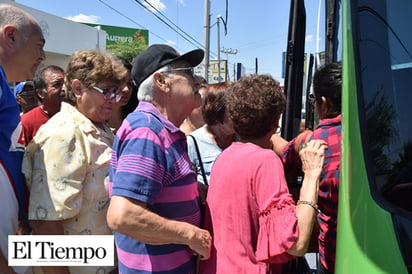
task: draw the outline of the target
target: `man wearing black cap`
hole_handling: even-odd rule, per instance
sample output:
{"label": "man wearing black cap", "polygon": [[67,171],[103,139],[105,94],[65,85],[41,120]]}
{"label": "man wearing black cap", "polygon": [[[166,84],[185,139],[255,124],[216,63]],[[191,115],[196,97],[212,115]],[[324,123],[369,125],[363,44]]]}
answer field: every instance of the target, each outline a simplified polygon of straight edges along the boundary
{"label": "man wearing black cap", "polygon": [[136,56],[132,72],[133,78],[138,89],[139,106],[133,113],[129,114],[118,131],[114,143],[110,171],[110,187],[112,196],[107,216],[108,225],[114,232],[118,253],[120,273],[193,273],[195,266],[194,254],[199,254],[201,258],[206,259],[210,256],[211,238],[209,232],[198,227],[202,218],[199,207],[196,174],[190,169],[191,165],[187,153],[186,135],[179,130],[179,126],[192,110],[202,104],[198,88],[200,84],[193,75],[193,68],[203,60],[204,52],[199,49],[181,55],[172,47],[165,45],[152,45],[144,52]]}

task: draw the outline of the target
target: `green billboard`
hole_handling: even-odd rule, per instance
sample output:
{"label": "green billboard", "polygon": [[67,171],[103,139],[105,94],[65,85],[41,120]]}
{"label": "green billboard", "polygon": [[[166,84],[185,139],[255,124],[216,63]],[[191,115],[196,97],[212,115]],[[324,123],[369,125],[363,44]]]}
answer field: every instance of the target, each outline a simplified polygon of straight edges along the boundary
{"label": "green billboard", "polygon": [[121,43],[132,43],[137,41],[141,44],[148,46],[148,30],[144,29],[138,29],[122,27],[105,25],[88,23],[83,23],[85,24],[94,27],[98,26],[107,33],[106,44],[107,46],[116,44]]}
{"label": "green billboard", "polygon": [[106,42],[106,50],[110,52],[115,55],[123,57],[132,62],[134,57],[138,54],[147,49],[149,41],[148,40],[148,30],[142,29],[137,29],[122,27],[103,25],[98,24],[84,23],[87,25],[94,27],[99,27],[107,33]]}

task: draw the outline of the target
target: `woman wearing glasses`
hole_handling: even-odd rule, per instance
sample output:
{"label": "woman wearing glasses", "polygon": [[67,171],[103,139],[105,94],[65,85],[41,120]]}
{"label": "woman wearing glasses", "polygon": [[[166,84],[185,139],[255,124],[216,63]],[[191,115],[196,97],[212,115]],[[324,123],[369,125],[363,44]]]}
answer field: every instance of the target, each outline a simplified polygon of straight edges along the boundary
{"label": "woman wearing glasses", "polygon": [[[23,172],[30,190],[29,211],[29,219],[35,235],[69,234],[74,235],[111,235],[112,233],[107,226],[106,215],[109,199],[107,188],[109,168],[109,164],[114,136],[106,121],[110,118],[113,106],[120,99],[119,86],[124,83],[127,72],[123,65],[118,59],[97,51],[89,50],[76,52],[71,56],[66,70],[65,85],[69,103],[63,102],[60,111],[41,127],[33,140],[28,146],[24,157]],[[110,272],[114,267],[89,266],[85,267],[43,267],[43,271],[47,273],[85,273]]]}

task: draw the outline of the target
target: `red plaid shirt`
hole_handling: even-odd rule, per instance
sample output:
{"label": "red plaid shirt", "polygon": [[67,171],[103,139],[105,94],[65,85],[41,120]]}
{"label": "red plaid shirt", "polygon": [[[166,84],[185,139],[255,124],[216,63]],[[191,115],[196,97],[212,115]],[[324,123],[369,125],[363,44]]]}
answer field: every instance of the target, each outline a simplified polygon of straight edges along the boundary
{"label": "red plaid shirt", "polygon": [[[318,203],[321,213],[317,215],[320,229],[319,242],[319,251],[320,259],[325,268],[334,273],[336,242],[337,215],[338,205],[338,198],[340,167],[341,137],[341,115],[334,118],[321,120],[310,139],[321,139],[327,141],[328,147],[325,153],[325,158],[320,180]],[[296,137],[283,149],[283,161],[286,173],[296,178],[296,167],[301,165],[299,157],[295,150]]]}

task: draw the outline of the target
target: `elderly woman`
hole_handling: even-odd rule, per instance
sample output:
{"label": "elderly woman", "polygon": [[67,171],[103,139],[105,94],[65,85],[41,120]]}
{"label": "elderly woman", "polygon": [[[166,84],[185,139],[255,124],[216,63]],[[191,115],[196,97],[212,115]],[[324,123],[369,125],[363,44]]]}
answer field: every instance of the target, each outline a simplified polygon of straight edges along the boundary
{"label": "elderly woman", "polygon": [[207,200],[205,226],[213,235],[213,246],[210,259],[201,263],[201,273],[281,273],[282,264],[297,256],[301,256],[306,252],[317,211],[317,195],[326,142],[319,140],[313,141],[301,150],[305,175],[300,194],[300,200],[296,206],[288,190],[281,160],[271,149],[272,145],[270,138],[276,131],[285,105],[285,98],[278,82],[268,75],[254,75],[241,78],[230,89],[226,98],[227,107],[235,131],[239,138],[221,153],[214,163]]}
{"label": "elderly woman", "polygon": [[[73,53],[67,66],[65,78],[65,86],[69,103],[62,102],[61,110],[42,126],[28,147],[24,157],[23,172],[30,190],[29,211],[29,219],[35,235],[112,235],[106,223],[106,214],[109,202],[107,187],[112,144],[114,139],[113,133],[106,122],[111,116],[113,105],[121,97],[119,89],[120,85],[124,83],[127,72],[122,63],[113,57],[94,50],[87,50]],[[108,272],[115,267],[98,267],[92,266],[72,267],[42,267],[45,273],[87,273]]]}

